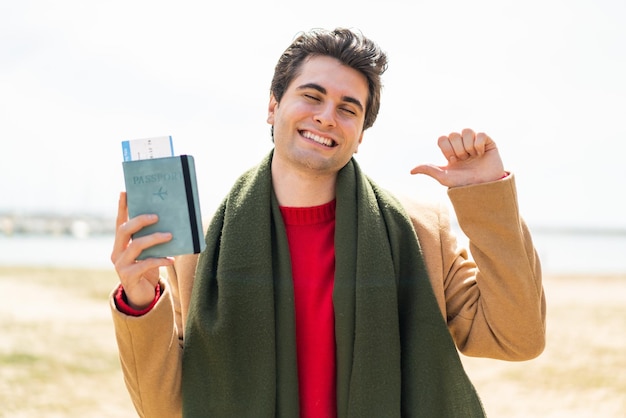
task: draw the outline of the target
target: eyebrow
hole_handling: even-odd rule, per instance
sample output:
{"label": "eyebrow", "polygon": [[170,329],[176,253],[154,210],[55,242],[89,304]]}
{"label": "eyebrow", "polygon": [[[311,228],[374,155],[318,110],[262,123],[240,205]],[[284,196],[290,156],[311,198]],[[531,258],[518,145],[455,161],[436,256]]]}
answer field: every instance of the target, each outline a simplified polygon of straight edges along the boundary
{"label": "eyebrow", "polygon": [[[327,90],[319,84],[313,83],[306,83],[296,88],[296,90],[313,89],[323,94],[327,94]],[[353,97],[349,96],[342,96],[342,100],[346,102],[351,103],[357,106],[362,111],[364,111],[364,107],[362,103],[357,99]]]}

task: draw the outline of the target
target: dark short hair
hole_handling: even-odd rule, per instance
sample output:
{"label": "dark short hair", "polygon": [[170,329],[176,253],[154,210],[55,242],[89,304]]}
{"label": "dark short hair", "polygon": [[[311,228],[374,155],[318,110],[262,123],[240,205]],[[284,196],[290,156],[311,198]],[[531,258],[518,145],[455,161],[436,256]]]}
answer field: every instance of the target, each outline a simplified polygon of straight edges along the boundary
{"label": "dark short hair", "polygon": [[335,58],[345,65],[358,71],[366,77],[368,84],[368,98],[363,129],[367,129],[374,124],[379,110],[382,84],[381,76],[387,68],[387,56],[375,43],[358,32],[343,28],[338,28],[332,31],[321,29],[314,29],[310,31],[301,33],[283,53],[277,63],[271,85],[271,92],[279,103],[292,81],[298,76],[302,65],[306,59],[312,56],[327,56]]}

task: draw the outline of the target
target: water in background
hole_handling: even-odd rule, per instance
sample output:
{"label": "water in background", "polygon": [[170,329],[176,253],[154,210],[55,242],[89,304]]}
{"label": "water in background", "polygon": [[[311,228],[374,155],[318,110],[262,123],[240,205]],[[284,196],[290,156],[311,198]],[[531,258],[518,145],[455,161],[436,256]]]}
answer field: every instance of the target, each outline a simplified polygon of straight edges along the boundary
{"label": "water in background", "polygon": [[[534,232],[533,236],[534,242],[541,259],[544,274],[626,274],[626,234],[580,233],[552,232]],[[109,259],[113,241],[113,235],[100,235],[83,238],[74,238],[70,236],[22,235],[8,236],[0,235],[0,264],[5,266],[16,265],[92,268],[113,268]]]}
{"label": "water in background", "polygon": [[568,273],[601,274],[626,274],[626,235],[597,234],[536,234],[534,241],[546,273]]}
{"label": "water in background", "polygon": [[[626,275],[626,232],[622,230],[614,231],[607,229],[572,230],[564,229],[533,229],[531,232],[533,241],[541,262],[543,274],[579,274],[583,275],[606,274],[617,274]],[[467,245],[467,238],[461,233],[457,225],[455,229],[462,245]]]}
{"label": "water in background", "polygon": [[81,238],[76,238],[69,235],[54,236],[50,235],[20,235],[6,236],[0,235],[0,265],[7,266],[43,266],[89,268],[113,268],[110,258],[113,243],[114,235],[100,235]]}

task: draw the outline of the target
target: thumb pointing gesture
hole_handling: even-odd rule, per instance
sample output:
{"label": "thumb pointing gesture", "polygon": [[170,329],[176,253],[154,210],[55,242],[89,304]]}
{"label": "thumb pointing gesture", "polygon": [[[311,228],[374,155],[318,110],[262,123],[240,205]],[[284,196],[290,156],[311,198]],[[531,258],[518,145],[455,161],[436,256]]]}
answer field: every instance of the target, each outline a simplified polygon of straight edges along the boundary
{"label": "thumb pointing gesture", "polygon": [[453,132],[447,136],[441,136],[437,142],[448,163],[445,167],[432,164],[421,164],[411,170],[411,174],[424,174],[433,178],[443,185],[449,187],[456,187],[495,181],[507,175],[495,143],[490,137],[483,133],[476,134],[470,129],[464,129],[461,134]]}

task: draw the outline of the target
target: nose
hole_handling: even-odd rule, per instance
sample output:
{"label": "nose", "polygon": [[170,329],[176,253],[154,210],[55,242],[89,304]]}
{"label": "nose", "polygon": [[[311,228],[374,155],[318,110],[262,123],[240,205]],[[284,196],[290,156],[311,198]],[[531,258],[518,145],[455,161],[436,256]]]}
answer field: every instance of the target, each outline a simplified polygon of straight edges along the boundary
{"label": "nose", "polygon": [[331,126],[331,127],[336,125],[334,106],[330,103],[317,107],[317,111],[314,115],[314,120],[321,125],[326,127]]}

